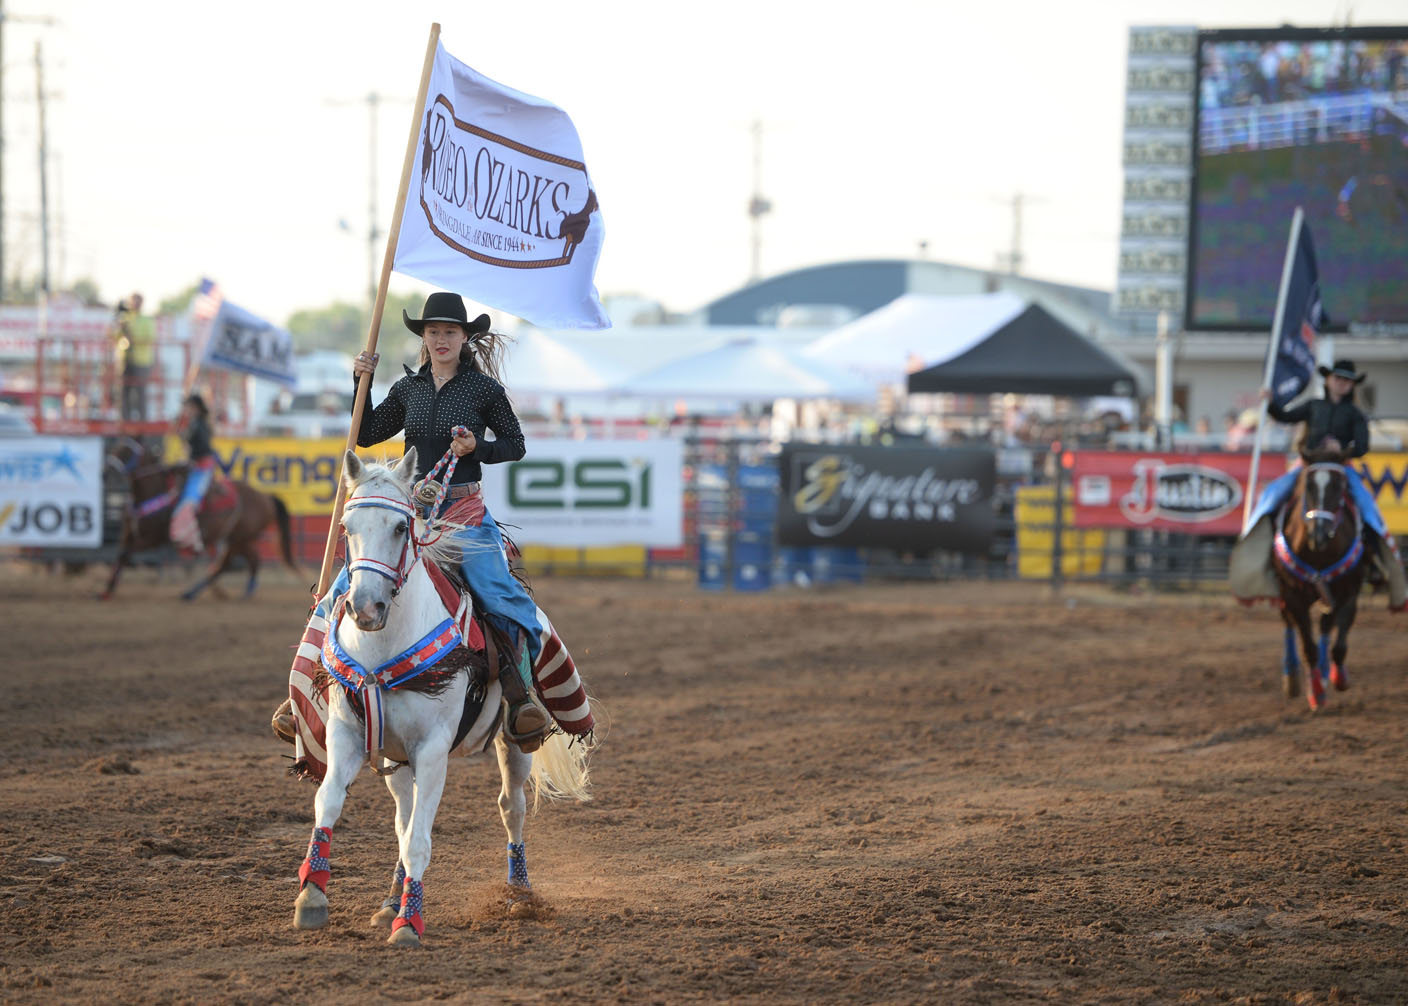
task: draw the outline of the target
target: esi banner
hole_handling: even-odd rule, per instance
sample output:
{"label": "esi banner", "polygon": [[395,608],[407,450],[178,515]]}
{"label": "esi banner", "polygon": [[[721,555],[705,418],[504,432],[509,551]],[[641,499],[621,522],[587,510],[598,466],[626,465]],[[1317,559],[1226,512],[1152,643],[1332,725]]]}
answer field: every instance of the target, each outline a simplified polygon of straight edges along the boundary
{"label": "esi banner", "polygon": [[777,532],[779,544],[790,546],[836,545],[887,548],[905,551],[949,550],[984,554],[989,550],[995,522],[993,499],[996,467],[994,451],[981,449],[922,447],[884,447],[790,443],[783,447],[779,462],[781,477]]}
{"label": "esi banner", "polygon": [[30,436],[0,438],[0,547],[99,547],[102,542],[102,499],[104,458],[101,437]]}
{"label": "esi banner", "polygon": [[683,543],[683,448],[679,440],[596,440],[534,439],[529,443],[527,456],[520,461],[485,467],[483,487],[487,508],[517,544],[580,547],[622,545],[677,547]]}

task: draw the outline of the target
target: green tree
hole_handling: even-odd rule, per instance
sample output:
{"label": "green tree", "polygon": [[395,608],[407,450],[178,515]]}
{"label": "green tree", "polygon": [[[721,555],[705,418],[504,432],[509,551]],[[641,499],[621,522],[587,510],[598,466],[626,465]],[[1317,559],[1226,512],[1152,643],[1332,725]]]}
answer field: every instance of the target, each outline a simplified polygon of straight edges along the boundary
{"label": "green tree", "polygon": [[[296,350],[331,349],[355,355],[365,347],[369,317],[365,306],[339,301],[324,307],[299,310],[290,316],[286,326],[292,335]],[[418,295],[389,293],[384,308],[381,327],[378,333],[378,347],[385,340],[389,343],[406,333],[402,319],[402,309],[418,315],[421,301]]]}

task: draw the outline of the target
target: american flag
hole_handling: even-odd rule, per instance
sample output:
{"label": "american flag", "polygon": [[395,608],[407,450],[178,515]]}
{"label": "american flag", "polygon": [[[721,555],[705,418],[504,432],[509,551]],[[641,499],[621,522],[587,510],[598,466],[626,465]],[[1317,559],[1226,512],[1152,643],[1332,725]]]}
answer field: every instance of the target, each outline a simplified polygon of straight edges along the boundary
{"label": "american flag", "polygon": [[207,278],[203,278],[192,303],[192,313],[197,320],[203,322],[210,322],[218,313],[222,304],[223,295],[217,283]]}

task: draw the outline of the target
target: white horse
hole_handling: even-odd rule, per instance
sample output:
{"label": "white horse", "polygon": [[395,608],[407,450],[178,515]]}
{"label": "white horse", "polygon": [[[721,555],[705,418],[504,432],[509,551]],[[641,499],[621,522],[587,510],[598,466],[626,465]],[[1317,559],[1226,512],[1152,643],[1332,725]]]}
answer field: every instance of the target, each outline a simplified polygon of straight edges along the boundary
{"label": "white horse", "polygon": [[[497,681],[475,684],[463,668],[432,692],[385,686],[389,683],[413,683],[420,664],[453,651],[458,634],[425,564],[453,559],[454,528],[435,525],[419,536],[411,496],[417,456],[412,448],[396,466],[364,465],[352,451],[346,454],[344,473],[348,494],[344,515],[350,585],[343,604],[332,613],[323,664],[360,687],[355,692],[333,682],[326,736],[327,772],[316,794],[313,836],[300,873],[302,884],[293,919],[298,928],[315,929],[327,924],[331,831],[339,819],[348,787],[368,761],[384,777],[396,803],[395,827],[400,848],[391,895],[373,917],[374,924],[393,926],[389,943],[405,946],[420,946],[423,879],[430,859],[432,825],[443,790],[449,757],[471,687],[483,689],[482,705],[459,750],[473,755],[495,745],[502,782],[498,805],[508,837],[509,885],[529,888],[522,832],[526,810],[525,783],[532,779],[536,794],[588,800],[587,744],[568,744],[563,734],[554,732],[532,756],[507,743],[500,733],[500,687]],[[376,765],[383,758],[407,765],[388,774]]]}

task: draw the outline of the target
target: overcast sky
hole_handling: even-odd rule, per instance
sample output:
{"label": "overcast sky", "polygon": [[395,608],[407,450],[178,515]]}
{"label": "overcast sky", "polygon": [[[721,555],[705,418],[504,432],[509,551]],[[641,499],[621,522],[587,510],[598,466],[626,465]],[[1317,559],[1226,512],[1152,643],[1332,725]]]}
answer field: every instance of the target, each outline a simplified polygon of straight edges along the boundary
{"label": "overcast sky", "polygon": [[[1122,108],[1129,24],[1196,24],[1206,27],[1343,24],[1349,10],[1358,25],[1408,22],[1405,0],[1101,0],[929,3],[882,0],[842,4],[732,0],[686,5],[616,0],[453,3],[249,0],[237,5],[149,0],[4,0],[5,271],[37,274],[40,258],[35,43],[42,42],[48,102],[50,270],[59,282],[91,277],[110,301],[139,288],[154,302],[210,274],[232,300],[279,322],[295,309],[366,297],[371,156],[366,94],[384,95],[376,153],[378,228],[389,225],[429,25],[438,19],[447,51],[501,83],[558,103],[575,121],[603,209],[606,237],[596,281],[601,293],[635,293],[690,311],[749,278],[754,120],[763,123],[761,182],[775,209],[763,222],[762,274],[840,259],[915,256],[922,240],[935,260],[988,268],[1011,246],[1013,193],[1025,194],[1022,249],[1029,275],[1108,289],[1114,286],[1120,209]],[[426,290],[422,284],[393,274],[392,290]],[[55,18],[52,27],[25,22],[36,15]]]}

